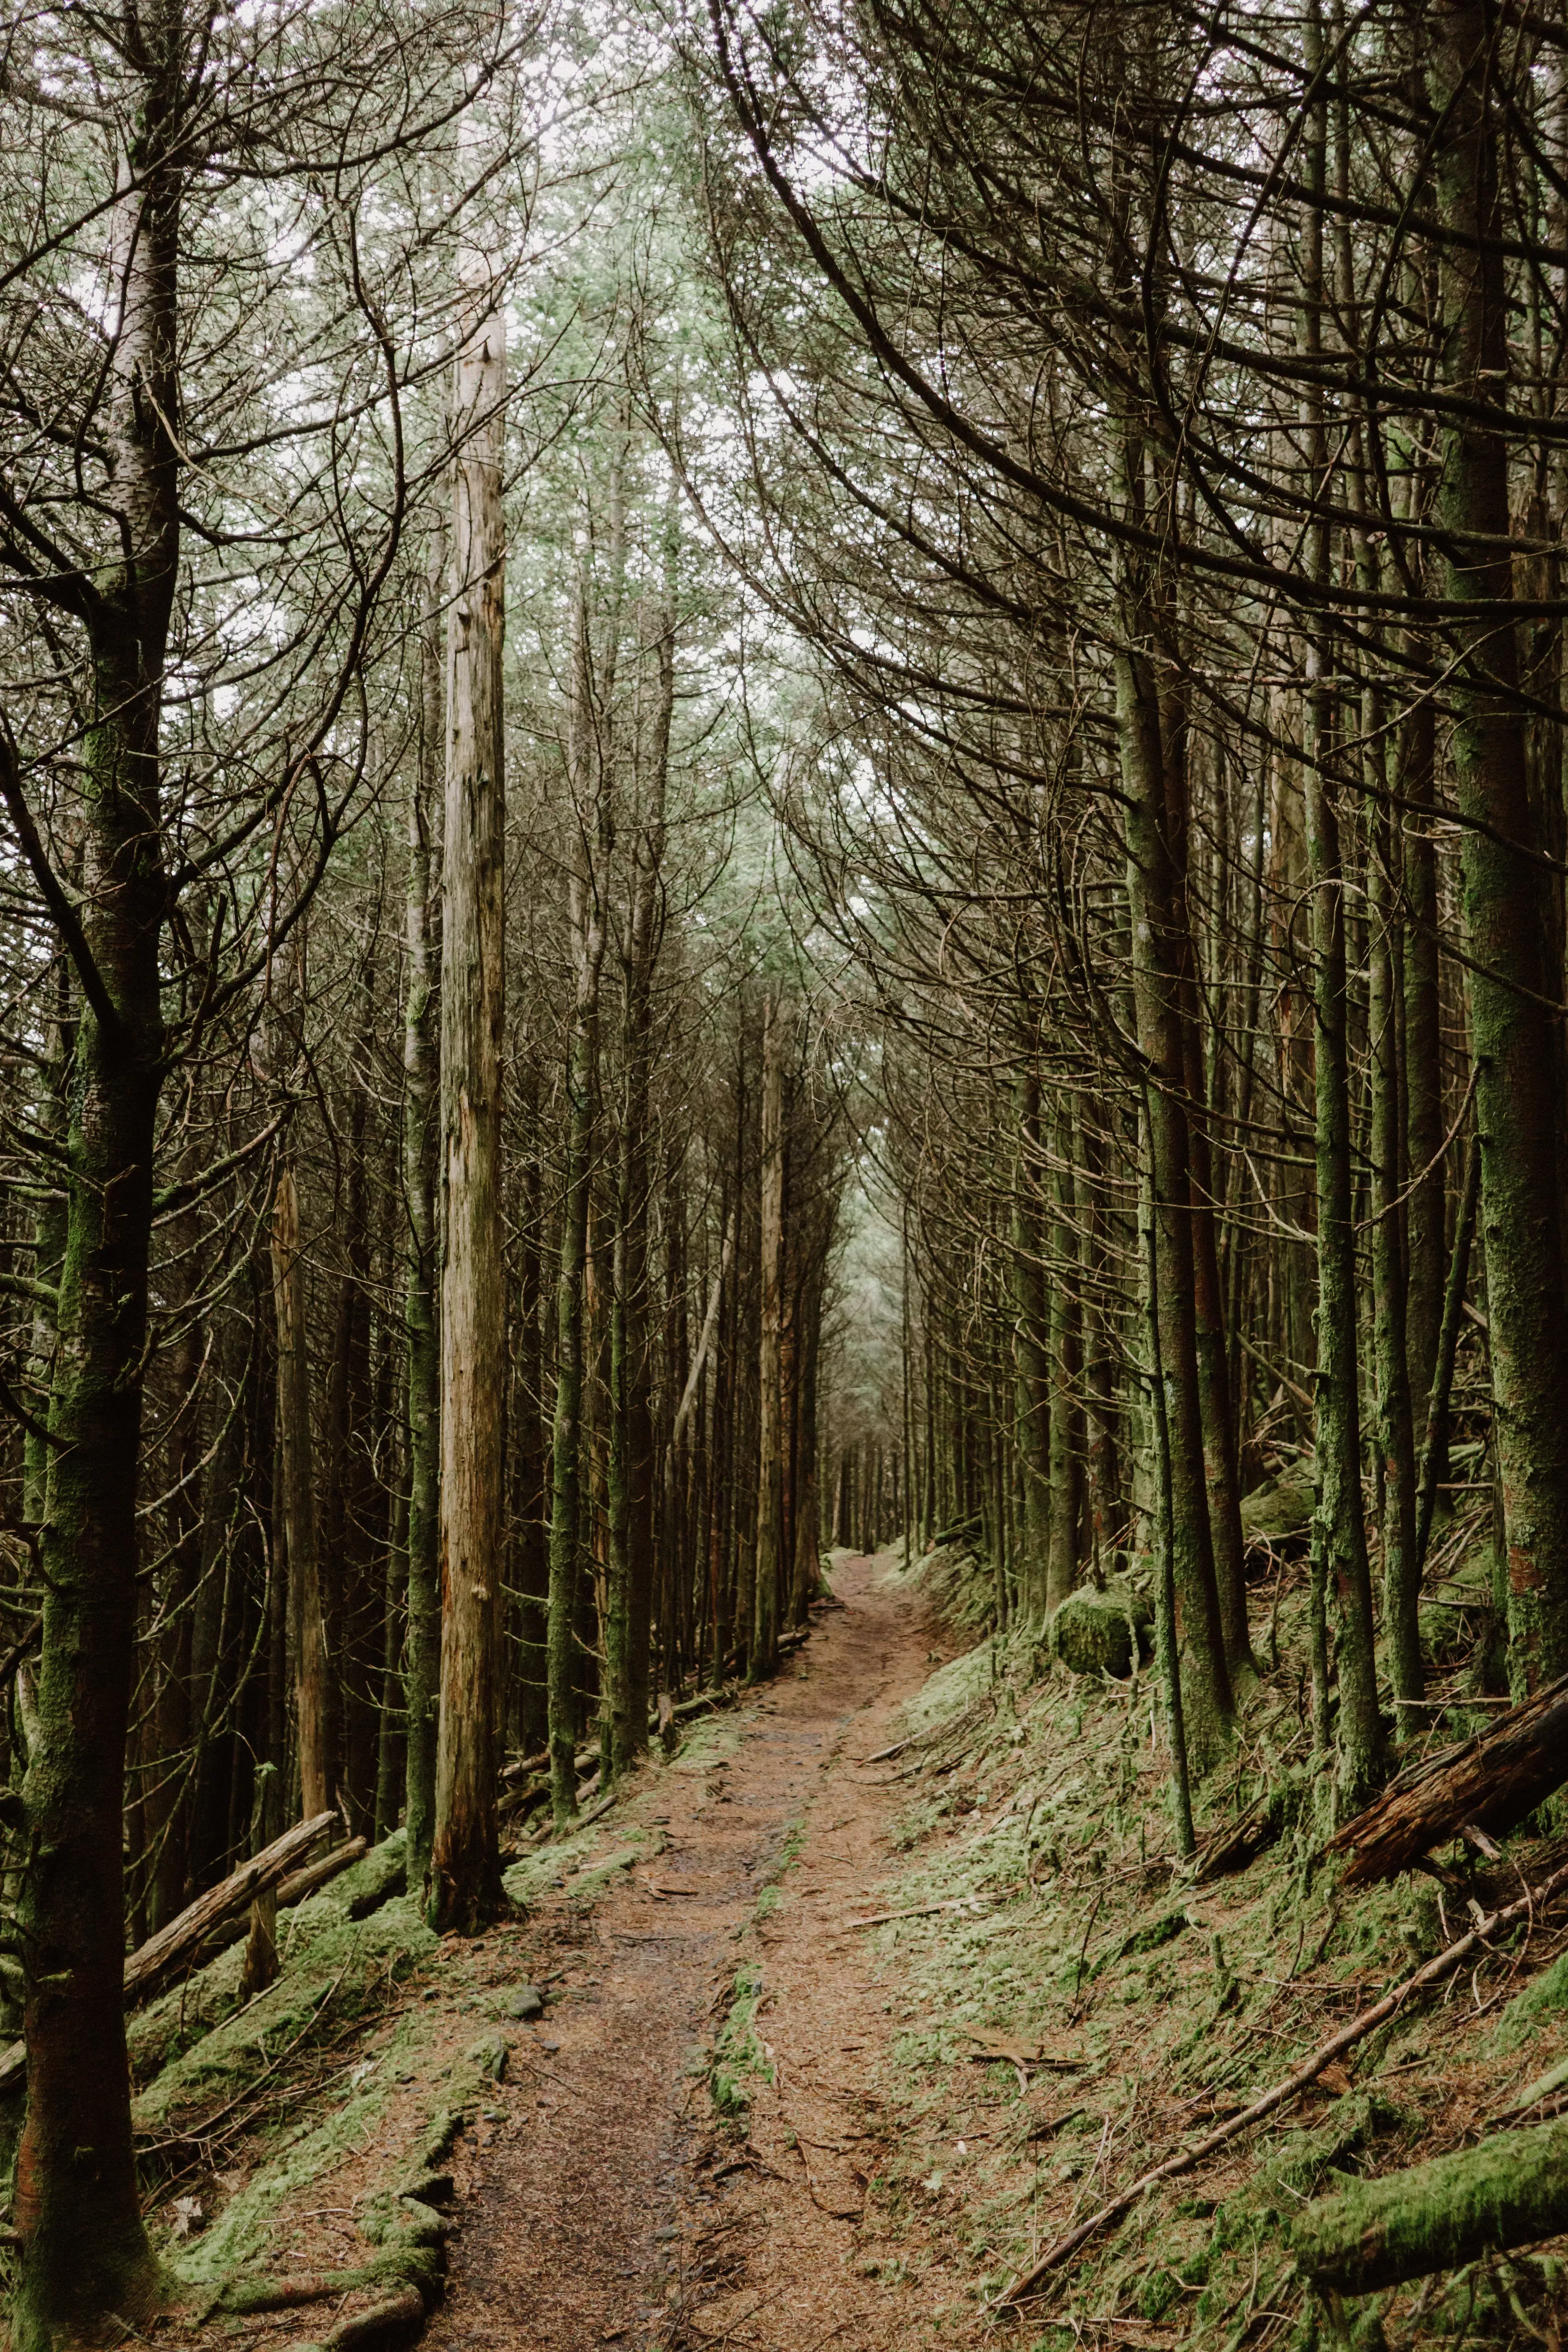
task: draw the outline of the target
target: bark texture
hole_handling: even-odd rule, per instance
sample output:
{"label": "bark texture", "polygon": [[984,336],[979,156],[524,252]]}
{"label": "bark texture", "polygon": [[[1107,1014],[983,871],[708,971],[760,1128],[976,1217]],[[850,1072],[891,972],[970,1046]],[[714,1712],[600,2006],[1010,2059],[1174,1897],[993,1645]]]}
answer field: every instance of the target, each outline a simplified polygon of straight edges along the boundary
{"label": "bark texture", "polygon": [[458,438],[448,625],[441,1010],[441,1156],[445,1199],[441,1294],[440,1693],[429,1911],[436,1927],[473,1932],[500,1906],[498,1804],[500,1593],[504,1542],[505,1303],[501,1187],[504,815],[503,737],[504,543],[501,484],[506,365],[504,322],[492,256],[469,246],[459,261],[466,313],[455,400]]}

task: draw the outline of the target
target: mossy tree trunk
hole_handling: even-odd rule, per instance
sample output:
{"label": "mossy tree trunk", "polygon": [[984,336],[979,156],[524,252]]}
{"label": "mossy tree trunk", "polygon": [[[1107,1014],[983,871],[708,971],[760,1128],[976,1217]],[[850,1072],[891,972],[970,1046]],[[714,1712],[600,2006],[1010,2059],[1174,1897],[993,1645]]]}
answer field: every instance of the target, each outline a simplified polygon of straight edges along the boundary
{"label": "mossy tree trunk", "polygon": [[[111,2313],[121,2330],[142,2328],[157,2299],[160,2279],[142,2221],[134,2164],[122,1986],[124,1948],[123,1796],[135,1615],[138,1491],[153,1193],[154,1123],[165,1057],[159,956],[167,888],[162,856],[161,689],[179,557],[177,459],[166,420],[177,415],[180,94],[187,73],[181,21],[174,8],[153,7],[142,27],[130,149],[120,157],[109,231],[120,316],[110,354],[110,531],[117,552],[91,574],[62,579],[56,593],[85,629],[92,678],[79,785],[83,860],[79,911],[59,892],[56,914],[83,997],[69,1066],[63,1138],[66,1202],[37,1562],[45,1596],[36,1723],[22,1792],[32,1862],[17,1890],[29,2098],[16,2168],[15,2215],[21,2250],[14,2340],[27,2352],[97,2334]],[[20,780],[9,770],[5,796],[19,810]]]}
{"label": "mossy tree trunk", "polygon": [[1481,0],[1436,0],[1427,68],[1438,134],[1434,167],[1440,219],[1448,235],[1441,254],[1442,382],[1463,407],[1445,423],[1436,510],[1449,597],[1474,614],[1451,627],[1454,788],[1463,820],[1462,895],[1481,1171],[1481,1199],[1497,1451],[1508,1559],[1511,1673],[1524,1688],[1568,1670],[1568,1329],[1561,1241],[1561,1145],[1553,1100],[1555,1002],[1562,977],[1545,970],[1542,898],[1530,801],[1512,602],[1509,467],[1500,390],[1510,366],[1507,278],[1500,230],[1506,105],[1491,77],[1494,28]]}

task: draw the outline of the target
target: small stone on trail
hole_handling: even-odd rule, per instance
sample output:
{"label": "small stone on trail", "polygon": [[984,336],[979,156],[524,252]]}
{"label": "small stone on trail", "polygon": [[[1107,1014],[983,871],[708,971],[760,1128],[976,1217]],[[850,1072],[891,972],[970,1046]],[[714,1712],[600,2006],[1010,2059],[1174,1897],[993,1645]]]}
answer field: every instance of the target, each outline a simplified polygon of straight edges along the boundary
{"label": "small stone on trail", "polygon": [[559,2052],[561,2045],[558,2040],[542,2039],[540,2045],[544,2052],[552,2053]]}
{"label": "small stone on trail", "polygon": [[543,2014],[545,2006],[543,1995],[538,1986],[527,1985],[520,1989],[506,2004],[504,2014],[524,2022],[536,2020]]}

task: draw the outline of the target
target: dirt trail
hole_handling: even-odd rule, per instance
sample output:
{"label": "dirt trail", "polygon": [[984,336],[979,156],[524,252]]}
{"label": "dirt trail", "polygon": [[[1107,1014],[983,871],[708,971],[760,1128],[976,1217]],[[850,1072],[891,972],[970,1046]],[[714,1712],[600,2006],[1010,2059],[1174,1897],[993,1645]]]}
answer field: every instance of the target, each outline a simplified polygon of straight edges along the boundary
{"label": "dirt trail", "polygon": [[[584,2352],[605,2343],[685,2352],[708,2343],[791,2352],[881,2352],[917,2342],[932,2315],[929,2283],[916,2314],[907,2287],[866,2274],[875,2259],[864,2189],[879,2160],[878,2065],[894,2030],[858,1938],[838,1931],[874,1900],[890,1863],[884,1832],[900,1792],[855,1765],[891,1739],[889,1718],[930,1671],[932,1629],[861,1559],[839,1564],[835,1585],[845,1604],[819,1625],[795,1664],[750,1708],[729,1761],[657,1773],[630,1804],[632,1821],[665,1822],[665,1851],[583,1915],[564,1885],[535,1912],[529,1936],[537,1966],[560,1970],[549,2022],[515,2053],[505,2093],[458,2156],[462,2233],[452,2246],[448,2292],[424,2340],[436,2352]],[[756,2021],[775,2080],[756,2089],[749,2142],[715,2130],[701,2054],[728,2008],[742,1955],[761,1954],[763,1988]],[[759,1895],[784,1861],[794,1857],[778,1909],[756,1922]]]}

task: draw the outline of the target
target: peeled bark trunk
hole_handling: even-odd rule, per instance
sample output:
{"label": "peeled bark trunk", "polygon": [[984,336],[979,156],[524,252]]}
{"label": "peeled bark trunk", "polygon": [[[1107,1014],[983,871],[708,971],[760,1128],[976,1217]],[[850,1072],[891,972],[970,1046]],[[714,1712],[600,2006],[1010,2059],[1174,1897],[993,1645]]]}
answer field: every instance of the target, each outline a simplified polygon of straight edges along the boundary
{"label": "peeled bark trunk", "polygon": [[465,333],[458,362],[454,424],[458,439],[448,624],[441,1009],[441,1155],[446,1203],[440,1313],[441,1474],[439,1505],[442,1629],[430,1916],[437,1929],[473,1932],[500,1906],[498,1814],[500,1592],[504,1547],[505,1276],[502,1242],[500,1066],[503,1037],[504,710],[504,525],[500,493],[506,372],[504,317],[491,254],[467,247],[459,258]]}
{"label": "peeled bark trunk", "polygon": [[405,1668],[406,1881],[409,1893],[422,1895],[429,1872],[434,1822],[440,1662],[439,1473],[440,1456],[440,1348],[436,1279],[437,1240],[436,1124],[439,1083],[438,927],[433,893],[431,826],[439,766],[443,703],[436,600],[439,583],[439,548],[433,554],[423,634],[420,740],[408,801],[405,935],[408,962],[404,1037],[403,1195],[407,1225],[404,1239],[408,1440],[407,1625]]}

